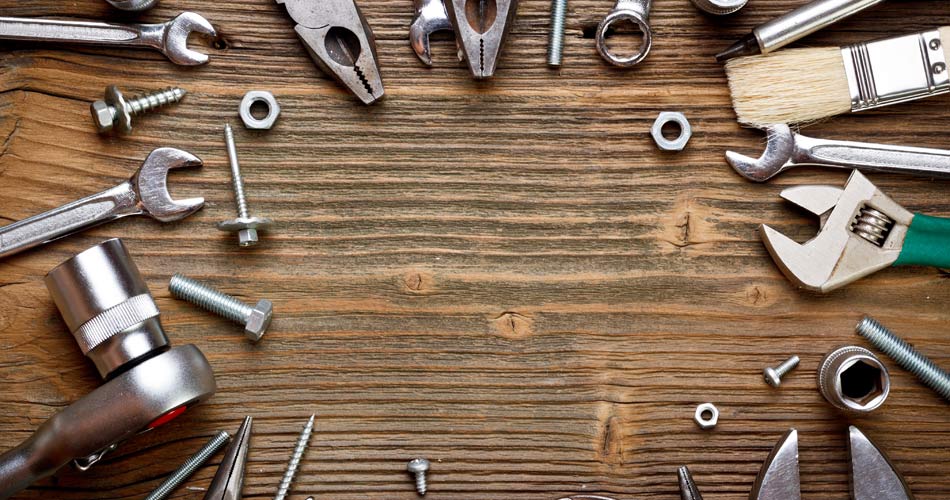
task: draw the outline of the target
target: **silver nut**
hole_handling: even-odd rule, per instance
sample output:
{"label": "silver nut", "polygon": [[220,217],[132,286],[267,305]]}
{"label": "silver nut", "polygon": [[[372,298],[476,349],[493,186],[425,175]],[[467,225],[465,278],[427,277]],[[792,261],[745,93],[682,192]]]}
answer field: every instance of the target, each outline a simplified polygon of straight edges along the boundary
{"label": "silver nut", "polygon": [[91,113],[95,124],[99,132],[105,132],[113,129],[114,115],[110,105],[101,100],[99,100],[92,103],[90,107]]}
{"label": "silver nut", "polygon": [[[268,130],[272,128],[280,114],[280,107],[276,99],[271,92],[264,91],[250,91],[244,97],[240,106],[240,116],[246,128],[256,130]],[[252,105],[259,103],[264,103],[267,108],[267,115],[262,119],[258,119],[253,116],[251,112]]]}
{"label": "silver nut", "polygon": [[[666,151],[680,151],[684,149],[692,135],[691,125],[684,114],[679,112],[661,112],[652,127],[651,134],[659,149]],[[663,134],[662,129],[667,123],[676,123],[680,131],[679,136],[672,140],[666,138]]]}
{"label": "silver nut", "polygon": [[719,415],[719,411],[716,406],[711,403],[705,403],[698,406],[695,413],[694,418],[695,421],[700,428],[704,430],[709,430],[717,426]]}
{"label": "silver nut", "polygon": [[272,304],[269,300],[261,299],[252,310],[245,327],[245,333],[248,338],[255,342],[259,341],[263,336],[271,322],[273,309]]}

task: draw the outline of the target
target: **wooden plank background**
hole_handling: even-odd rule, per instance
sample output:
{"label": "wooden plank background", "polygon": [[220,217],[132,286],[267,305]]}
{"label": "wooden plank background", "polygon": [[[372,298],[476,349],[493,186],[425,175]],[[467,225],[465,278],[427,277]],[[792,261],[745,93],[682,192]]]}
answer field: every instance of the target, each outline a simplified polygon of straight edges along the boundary
{"label": "wooden plank background", "polygon": [[[864,312],[879,318],[945,367],[950,367],[950,274],[927,268],[886,270],[828,296],[800,292],[777,271],[756,234],[763,221],[805,240],[817,225],[777,197],[783,187],[809,183],[844,184],[848,173],[809,169],[788,173],[763,186],[745,182],[722,161],[726,147],[755,153],[763,136],[736,126],[723,73],[712,56],[752,27],[805,1],[754,0],[735,18],[715,19],[701,15],[685,0],[656,0],[652,17],[656,46],[647,61],[629,72],[606,66],[595,53],[592,30],[612,6],[609,0],[571,1],[564,69],[545,67],[549,3],[525,0],[495,80],[477,84],[457,62],[449,37],[434,41],[436,68],[422,67],[406,42],[413,9],[408,0],[362,0],[362,9],[376,33],[387,99],[366,108],[319,73],[302,47],[283,8],[270,1],[164,0],[140,19],[159,22],[187,9],[206,15],[222,33],[205,68],[178,68],[153,51],[0,44],[0,216],[6,224],[112,186],[128,176],[155,146],[178,146],[204,158],[205,168],[173,176],[175,196],[206,196],[207,208],[185,221],[163,225],[145,218],[123,220],[0,262],[0,449],[12,448],[49,416],[98,386],[96,371],[75,346],[42,285],[42,277],[59,262],[109,237],[123,237],[156,296],[172,343],[199,345],[215,368],[220,391],[213,399],[157,432],[131,440],[86,474],[66,469],[15,498],[128,499],[143,497],[218,429],[235,430],[246,413],[256,418],[244,498],[271,499],[302,424],[315,412],[317,425],[291,497],[416,499],[404,464],[415,455],[432,459],[430,499],[552,499],[582,493],[655,500],[677,498],[675,467],[690,464],[707,500],[745,498],[768,451],[788,427],[800,428],[803,488],[807,498],[847,499],[846,427],[854,422],[886,449],[920,500],[950,498],[950,415],[944,402],[891,362],[893,393],[881,411],[849,419],[827,405],[816,390],[815,371],[821,356],[841,344],[863,344],[852,328]],[[278,221],[259,247],[244,251],[213,225],[235,213],[221,130],[225,122],[238,123],[238,101],[251,89],[271,90],[284,108],[278,125],[266,133],[235,128],[252,211]],[[946,147],[950,99],[945,97],[827,121],[807,129],[814,136]],[[276,304],[275,322],[259,346],[244,341],[240,328],[169,297],[166,283],[173,272],[184,272],[249,300],[266,297]],[[86,108],[112,82],[132,92],[179,84],[191,92],[182,104],[137,120],[128,138],[99,137]],[[945,2],[895,1],[809,39],[808,44],[841,44],[950,23]],[[875,174],[871,180],[910,210],[950,217],[947,183]],[[1,0],[1,15],[133,19],[98,0]],[[685,152],[659,153],[647,132],[662,110],[685,111],[696,132]],[[803,363],[777,391],[762,383],[761,369],[798,353]],[[699,431],[691,418],[697,403],[715,402],[723,414],[715,431]],[[218,456],[172,498],[201,499],[219,460]]]}

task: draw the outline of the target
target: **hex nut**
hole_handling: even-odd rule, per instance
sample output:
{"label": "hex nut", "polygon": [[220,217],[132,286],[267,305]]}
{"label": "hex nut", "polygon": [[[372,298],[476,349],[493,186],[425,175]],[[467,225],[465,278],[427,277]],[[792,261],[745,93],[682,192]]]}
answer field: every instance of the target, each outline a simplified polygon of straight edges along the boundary
{"label": "hex nut", "polygon": [[272,302],[266,299],[261,299],[252,310],[248,318],[245,328],[245,333],[248,338],[255,342],[259,341],[263,336],[271,322],[273,309]]}
{"label": "hex nut", "polygon": [[[246,128],[254,130],[268,130],[272,128],[280,114],[281,110],[279,105],[272,93],[265,91],[250,91],[244,96],[239,109],[240,116]],[[259,102],[265,103],[268,110],[266,118],[258,119],[253,116],[251,112],[252,106]]]}
{"label": "hex nut", "polygon": [[[661,112],[655,121],[651,129],[651,134],[659,149],[666,151],[680,151],[684,149],[692,135],[691,125],[684,114],[679,112]],[[677,124],[680,130],[679,136],[675,140],[670,140],[665,137],[662,132],[664,125],[671,122]]]}
{"label": "hex nut", "polygon": [[[709,430],[717,426],[719,415],[719,411],[716,406],[711,403],[705,403],[698,406],[695,413],[694,418],[695,421],[700,428],[704,430]],[[707,418],[703,415],[708,413],[710,416]]]}

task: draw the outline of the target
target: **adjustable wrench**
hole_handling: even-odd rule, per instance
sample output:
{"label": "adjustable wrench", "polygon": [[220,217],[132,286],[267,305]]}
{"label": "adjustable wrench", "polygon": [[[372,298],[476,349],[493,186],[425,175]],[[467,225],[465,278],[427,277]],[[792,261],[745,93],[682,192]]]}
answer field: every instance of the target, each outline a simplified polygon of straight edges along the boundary
{"label": "adjustable wrench", "polygon": [[766,150],[760,158],[756,159],[730,151],[726,153],[727,162],[742,176],[752,181],[763,182],[788,169],[799,166],[815,166],[913,174],[927,176],[950,178],[950,151],[944,150],[858,142],[825,140],[808,137],[792,132],[788,125],[774,125],[764,128],[767,135]]}
{"label": "adjustable wrench", "polygon": [[146,214],[162,222],[181,220],[203,207],[204,198],[195,198],[178,201],[171,199],[167,189],[167,174],[170,169],[201,165],[201,160],[187,152],[171,148],[159,148],[152,152],[131,179],[113,188],[4,227],[0,228],[0,259],[88,228],[123,217],[131,215]]}
{"label": "adjustable wrench", "polygon": [[146,47],[155,49],[162,53],[173,63],[188,66],[205,64],[209,61],[207,55],[188,49],[187,44],[189,36],[194,32],[213,37],[217,34],[212,25],[204,18],[196,13],[186,12],[167,22],[158,24],[121,24],[85,21],[69,21],[7,17],[0,17],[0,39],[24,41],[71,43],[90,45],[133,47]]}

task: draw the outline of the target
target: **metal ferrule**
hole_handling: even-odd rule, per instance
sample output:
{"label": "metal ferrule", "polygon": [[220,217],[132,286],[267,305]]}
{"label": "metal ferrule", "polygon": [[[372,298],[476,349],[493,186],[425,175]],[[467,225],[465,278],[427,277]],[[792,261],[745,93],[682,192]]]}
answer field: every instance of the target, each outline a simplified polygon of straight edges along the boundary
{"label": "metal ferrule", "polygon": [[842,52],[851,98],[852,111],[860,111],[918,99],[944,93],[950,92],[950,75],[939,29],[920,33],[843,47]]}

